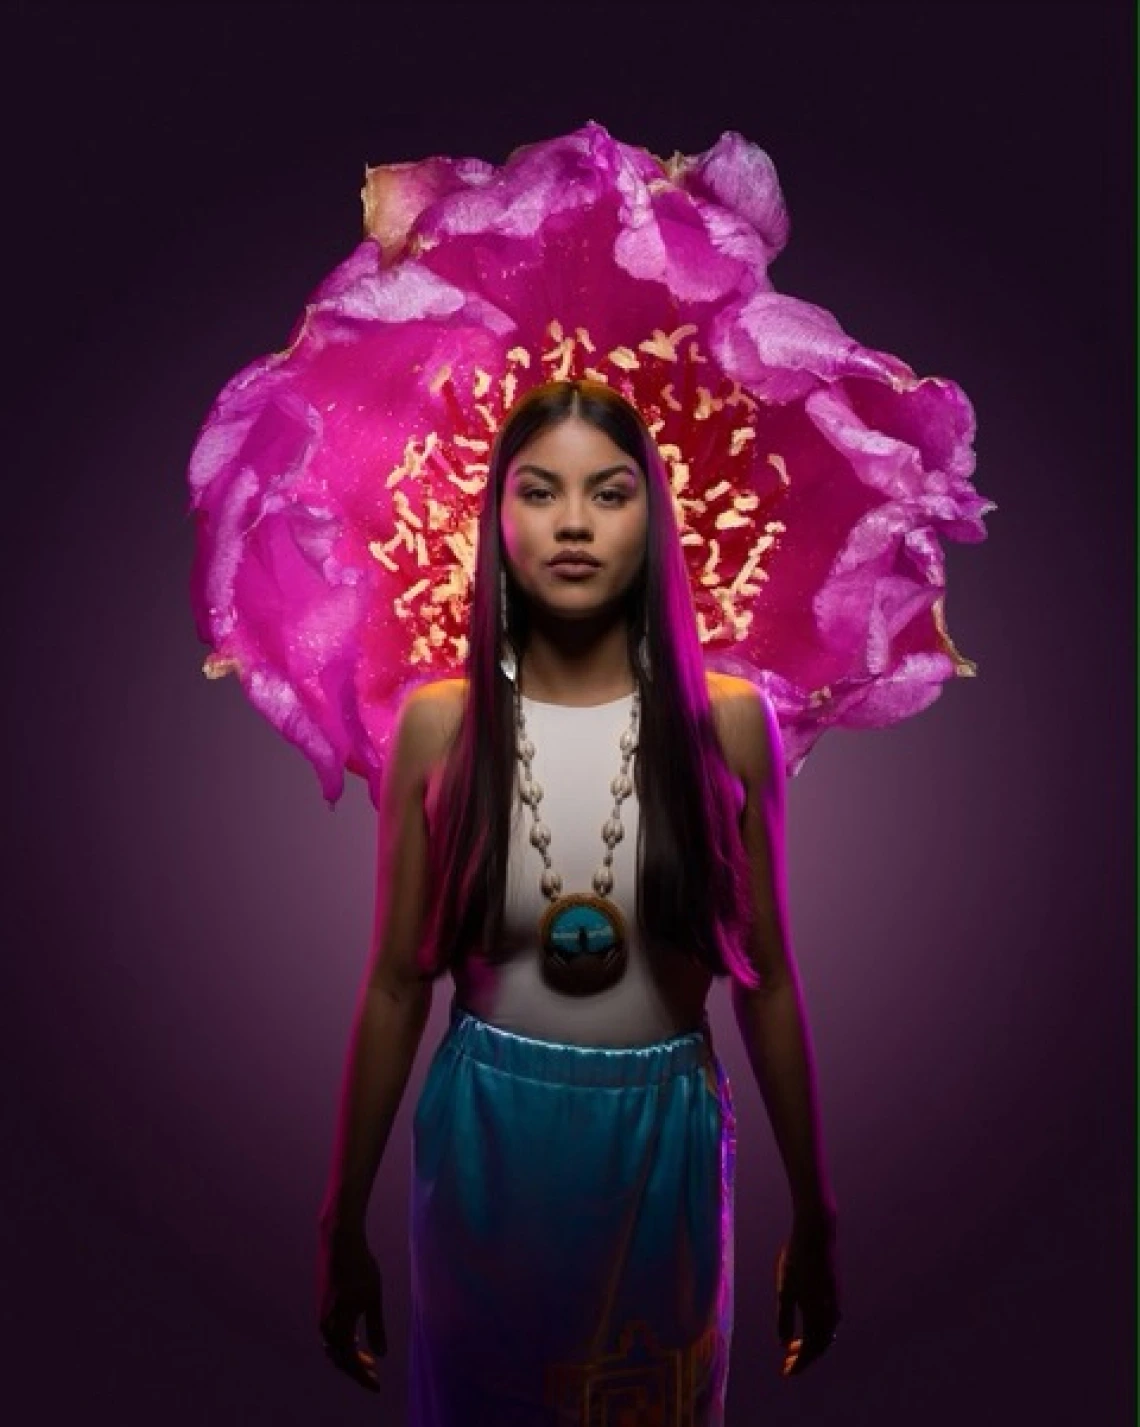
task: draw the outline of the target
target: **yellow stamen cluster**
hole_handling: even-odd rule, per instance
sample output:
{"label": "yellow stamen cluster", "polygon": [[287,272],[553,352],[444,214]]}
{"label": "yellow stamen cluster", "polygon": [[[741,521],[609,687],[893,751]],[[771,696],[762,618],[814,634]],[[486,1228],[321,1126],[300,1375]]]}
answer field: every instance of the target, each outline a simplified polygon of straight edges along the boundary
{"label": "yellow stamen cluster", "polygon": [[[463,382],[447,364],[431,374],[427,389],[454,416],[464,417],[467,427],[407,440],[402,461],[387,477],[386,486],[393,491],[391,535],[369,543],[370,554],[388,570],[403,575],[407,585],[393,603],[395,617],[410,630],[410,663],[461,663],[467,652],[466,628],[477,543],[477,521],[494,435],[522,388],[557,379],[584,378],[612,386],[642,411],[668,469],[674,514],[689,569],[699,636],[704,645],[730,646],[746,637],[754,615],[751,605],[767,576],[764,564],[786,528],[779,519],[765,518],[791,480],[778,452],[759,457],[755,415],[759,404],[735,382],[707,374],[710,364],[694,339],[697,328],[689,323],[667,333],[658,329],[636,347],[618,346],[602,355],[584,327],[568,332],[558,320],[549,322],[538,355],[521,346],[509,349],[501,375],[476,367]],[[772,473],[766,483],[756,476],[766,468]],[[694,468],[705,474],[701,485],[694,480]]]}

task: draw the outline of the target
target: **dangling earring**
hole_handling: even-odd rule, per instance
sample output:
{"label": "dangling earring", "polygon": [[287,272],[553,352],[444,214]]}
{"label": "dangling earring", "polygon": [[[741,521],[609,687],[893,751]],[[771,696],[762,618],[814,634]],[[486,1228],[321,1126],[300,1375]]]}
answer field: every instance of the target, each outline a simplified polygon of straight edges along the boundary
{"label": "dangling earring", "polygon": [[643,622],[643,631],[637,645],[637,657],[647,679],[651,678],[652,670],[646,629]]}
{"label": "dangling earring", "polygon": [[507,679],[513,683],[517,677],[517,658],[508,633],[508,609],[507,582],[505,570],[501,568],[500,573],[500,667]]}

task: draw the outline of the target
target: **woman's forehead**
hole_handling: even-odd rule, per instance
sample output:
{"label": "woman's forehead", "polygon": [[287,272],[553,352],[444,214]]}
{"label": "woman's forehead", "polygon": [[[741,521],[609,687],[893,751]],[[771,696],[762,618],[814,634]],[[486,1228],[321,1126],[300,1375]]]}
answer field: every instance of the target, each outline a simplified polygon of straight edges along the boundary
{"label": "woman's forehead", "polygon": [[555,474],[569,474],[603,465],[626,464],[636,473],[637,463],[602,430],[578,418],[568,418],[533,437],[516,453],[508,465],[513,470],[532,462]]}

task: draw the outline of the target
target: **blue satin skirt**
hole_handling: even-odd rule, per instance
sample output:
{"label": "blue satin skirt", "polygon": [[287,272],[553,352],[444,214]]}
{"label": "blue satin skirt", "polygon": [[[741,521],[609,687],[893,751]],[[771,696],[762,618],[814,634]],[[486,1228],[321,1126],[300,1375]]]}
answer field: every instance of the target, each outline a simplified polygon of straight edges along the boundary
{"label": "blue satin skirt", "polygon": [[733,1315],[733,1205],[735,1121],[729,1080],[713,1048],[709,1026],[646,1047],[600,1048],[539,1041],[495,1028],[453,1003],[449,1026],[435,1054],[414,1113],[411,1218],[412,1309],[410,1427],[584,1427],[628,1421],[649,1427],[722,1427]]}

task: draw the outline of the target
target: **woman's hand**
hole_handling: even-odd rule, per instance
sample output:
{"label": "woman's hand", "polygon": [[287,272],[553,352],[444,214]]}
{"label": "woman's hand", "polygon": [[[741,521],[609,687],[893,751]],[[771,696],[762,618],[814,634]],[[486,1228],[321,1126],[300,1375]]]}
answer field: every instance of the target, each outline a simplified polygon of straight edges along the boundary
{"label": "woman's hand", "polygon": [[[835,1215],[831,1211],[795,1216],[791,1238],[781,1249],[776,1263],[777,1332],[786,1350],[782,1373],[785,1377],[802,1372],[826,1351],[835,1338],[837,1325],[842,1316],[838,1306],[838,1293],[835,1264]],[[794,1337],[797,1305],[802,1319],[802,1336]]]}
{"label": "woman's hand", "polygon": [[[386,1356],[387,1344],[383,1316],[381,1273],[369,1249],[363,1228],[327,1229],[321,1228],[318,1267],[318,1325],[325,1351],[331,1362],[364,1388],[379,1392],[374,1358]],[[371,1353],[357,1344],[357,1323],[362,1315],[364,1319],[367,1339]]]}

